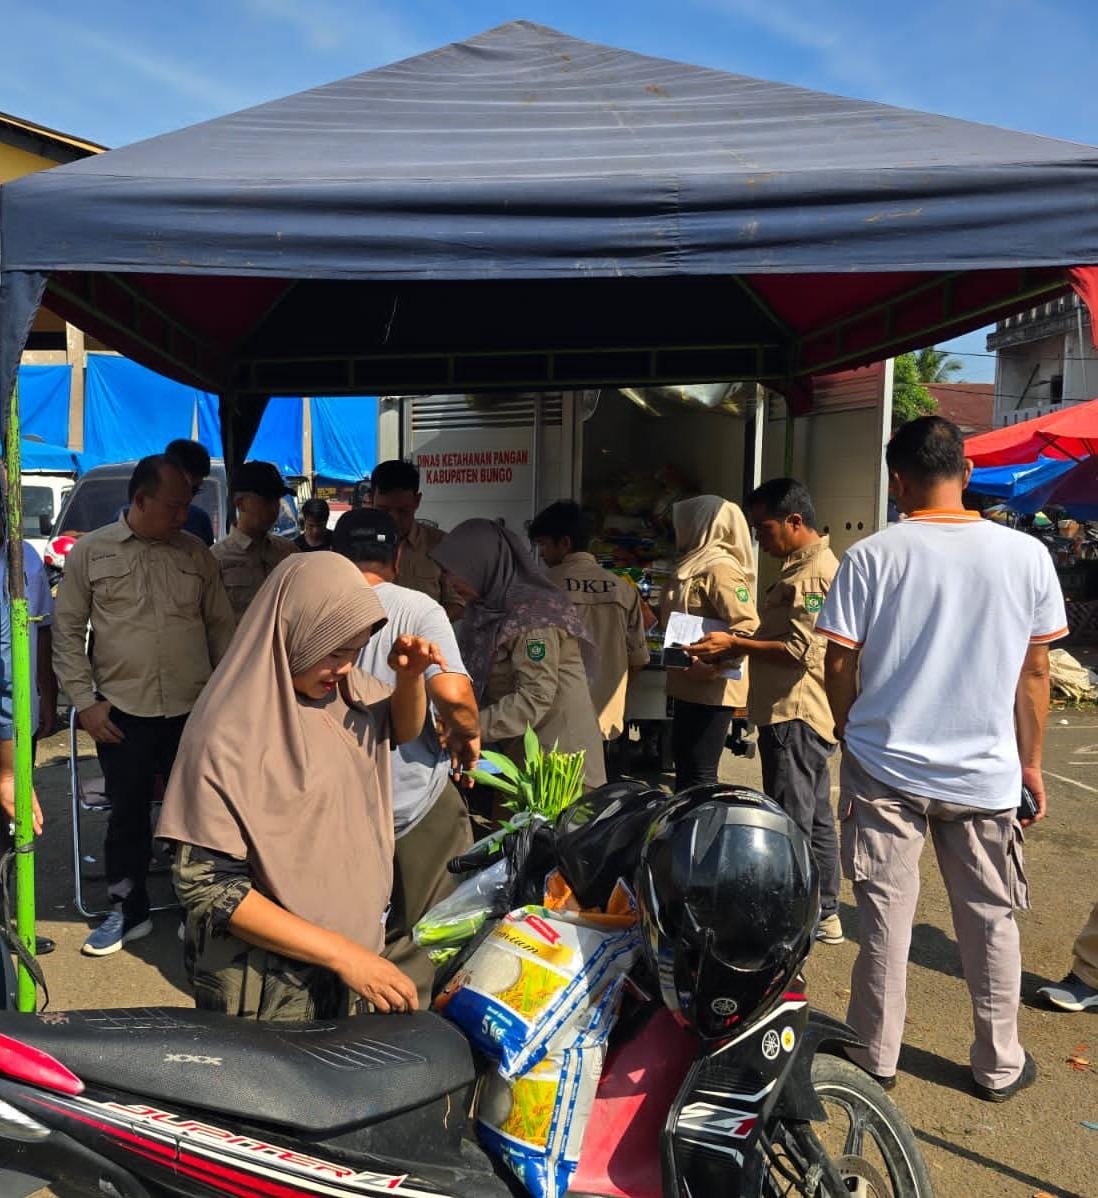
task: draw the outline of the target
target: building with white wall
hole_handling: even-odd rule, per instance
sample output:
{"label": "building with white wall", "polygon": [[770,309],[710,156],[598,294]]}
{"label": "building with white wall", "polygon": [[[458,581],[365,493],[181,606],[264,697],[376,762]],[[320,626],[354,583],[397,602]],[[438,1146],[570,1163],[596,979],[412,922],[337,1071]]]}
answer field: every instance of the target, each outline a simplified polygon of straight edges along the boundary
{"label": "building with white wall", "polygon": [[1001,320],[987,340],[988,351],[996,353],[994,427],[1013,424],[1098,396],[1098,351],[1094,347],[1089,312],[1077,295],[1073,292]]}

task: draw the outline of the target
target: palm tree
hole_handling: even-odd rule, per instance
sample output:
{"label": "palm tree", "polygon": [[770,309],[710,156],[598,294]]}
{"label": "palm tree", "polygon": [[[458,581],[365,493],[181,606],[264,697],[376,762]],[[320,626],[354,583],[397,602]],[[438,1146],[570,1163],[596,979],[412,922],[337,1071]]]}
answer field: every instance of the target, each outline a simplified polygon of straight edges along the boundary
{"label": "palm tree", "polygon": [[950,382],[950,376],[955,374],[963,368],[963,363],[957,358],[952,356],[946,351],[930,346],[915,353],[915,362],[918,381],[925,384]]}
{"label": "palm tree", "polygon": [[963,363],[946,351],[929,347],[917,352],[909,352],[897,356],[894,361],[893,406],[893,429],[919,416],[934,414],[939,406],[926,385],[950,381],[949,376],[955,374],[963,368]]}

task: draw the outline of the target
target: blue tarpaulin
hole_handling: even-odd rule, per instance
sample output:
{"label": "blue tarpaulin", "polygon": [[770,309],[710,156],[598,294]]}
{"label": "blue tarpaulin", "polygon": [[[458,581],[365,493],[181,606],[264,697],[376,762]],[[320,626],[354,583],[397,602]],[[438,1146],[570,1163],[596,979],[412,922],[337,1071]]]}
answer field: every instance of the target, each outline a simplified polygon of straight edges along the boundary
{"label": "blue tarpaulin", "polygon": [[65,446],[68,441],[71,365],[21,365],[18,372],[20,399],[21,429],[24,436],[31,434],[52,446]]}
{"label": "blue tarpaulin", "polygon": [[[321,482],[357,482],[371,473],[377,459],[377,401],[375,397],[314,397],[309,401],[312,436],[313,471]],[[245,457],[274,462],[284,475],[300,476],[304,473],[302,401],[298,398],[278,398],[271,401],[264,414],[256,435]],[[199,392],[198,438],[215,458],[223,455],[217,396]]]}
{"label": "blue tarpaulin", "polygon": [[[84,421],[86,446],[80,460],[84,469],[103,463],[131,460],[162,451],[171,439],[191,436],[197,422],[197,436],[215,459],[223,456],[217,396],[180,384],[121,356],[90,354],[88,360]],[[314,472],[327,482],[357,481],[371,473],[377,459],[377,400],[373,397],[320,397],[310,400]],[[62,447],[67,439],[70,367],[21,367],[20,378],[24,430],[48,444],[29,443],[33,466],[23,448],[26,469],[74,469],[72,455]],[[276,398],[269,403],[246,457],[274,462],[285,476],[301,477],[304,472],[303,435],[303,404],[300,398]]]}
{"label": "blue tarpaulin", "polygon": [[24,471],[46,471],[60,473],[79,473],[82,469],[78,455],[66,447],[33,440],[23,439],[21,443],[21,466]]}
{"label": "blue tarpaulin", "polygon": [[[303,472],[303,426],[302,403],[301,398],[280,398],[270,402],[265,410],[256,435],[243,459],[248,460],[260,460],[273,462],[284,476],[301,476]],[[217,397],[207,393],[199,393],[198,418],[198,437],[214,458],[224,457]]]}
{"label": "blue tarpaulin", "polygon": [[312,438],[313,468],[318,480],[326,483],[357,482],[370,474],[377,463],[377,399],[373,397],[315,397],[310,400]]}
{"label": "blue tarpaulin", "polygon": [[102,463],[126,461],[161,452],[172,439],[192,436],[195,407],[200,392],[164,377],[126,358],[99,354],[88,354],[85,395],[83,460],[85,468]]}
{"label": "blue tarpaulin", "polygon": [[223,458],[223,450],[218,397],[207,392],[199,392],[197,404],[197,439],[206,447],[212,458]]}
{"label": "blue tarpaulin", "polygon": [[1082,520],[1098,520],[1098,456],[1091,455],[1078,462],[1060,463],[1066,468],[1055,477],[1046,479],[1023,494],[1009,501],[1011,507],[1022,513],[1035,513],[1043,509],[1062,508],[1072,517]]}
{"label": "blue tarpaulin", "polygon": [[301,476],[304,470],[303,457],[303,406],[300,398],[279,397],[272,399],[265,409],[256,434],[246,458],[273,462],[283,476]]}
{"label": "blue tarpaulin", "polygon": [[1056,460],[1039,456],[1035,461],[1017,465],[979,467],[974,469],[969,484],[969,489],[977,493],[1009,500],[1021,497],[1053,481],[1076,464],[1073,460]]}

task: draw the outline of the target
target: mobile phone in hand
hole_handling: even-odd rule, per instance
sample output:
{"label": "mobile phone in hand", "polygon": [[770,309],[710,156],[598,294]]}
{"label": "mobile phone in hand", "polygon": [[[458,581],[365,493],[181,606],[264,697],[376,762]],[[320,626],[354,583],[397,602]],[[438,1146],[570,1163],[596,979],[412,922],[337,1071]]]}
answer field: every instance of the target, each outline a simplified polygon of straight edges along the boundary
{"label": "mobile phone in hand", "polygon": [[1016,816],[1019,821],[1037,819],[1039,812],[1036,799],[1029,787],[1023,783]]}
{"label": "mobile phone in hand", "polygon": [[685,647],[680,645],[670,645],[663,650],[663,666],[668,669],[685,669],[690,667],[691,663],[690,656]]}

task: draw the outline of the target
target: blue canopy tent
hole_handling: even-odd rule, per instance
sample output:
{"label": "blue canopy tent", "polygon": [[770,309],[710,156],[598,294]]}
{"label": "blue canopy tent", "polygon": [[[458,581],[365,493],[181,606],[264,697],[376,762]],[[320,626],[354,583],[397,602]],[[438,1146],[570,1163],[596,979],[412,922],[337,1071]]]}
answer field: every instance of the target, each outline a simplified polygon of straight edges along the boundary
{"label": "blue canopy tent", "polygon": [[[1029,493],[1053,481],[1077,464],[1071,460],[1060,460],[1038,457],[1035,461],[1018,465],[979,467],[973,470],[968,489],[974,492],[1007,500],[1013,500]],[[1012,501],[1009,506],[1016,507]]]}

